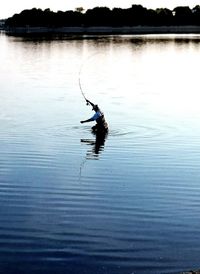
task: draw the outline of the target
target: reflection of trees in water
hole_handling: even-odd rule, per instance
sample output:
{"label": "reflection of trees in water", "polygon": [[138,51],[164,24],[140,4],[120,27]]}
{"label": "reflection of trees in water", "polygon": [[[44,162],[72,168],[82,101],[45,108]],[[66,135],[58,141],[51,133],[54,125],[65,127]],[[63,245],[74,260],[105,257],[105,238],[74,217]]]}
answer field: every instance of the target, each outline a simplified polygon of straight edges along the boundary
{"label": "reflection of trees in water", "polygon": [[107,137],[107,133],[102,133],[98,134],[94,134],[95,138],[96,139],[81,139],[82,144],[83,143],[85,143],[89,146],[90,146],[86,154],[86,159],[98,159],[100,153],[103,151],[105,143]]}

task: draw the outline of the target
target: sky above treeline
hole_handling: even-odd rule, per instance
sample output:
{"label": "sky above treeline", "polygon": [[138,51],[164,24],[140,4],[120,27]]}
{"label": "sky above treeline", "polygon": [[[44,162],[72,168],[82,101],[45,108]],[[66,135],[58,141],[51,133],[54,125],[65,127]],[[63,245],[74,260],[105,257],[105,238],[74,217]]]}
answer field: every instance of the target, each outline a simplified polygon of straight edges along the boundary
{"label": "sky above treeline", "polygon": [[20,13],[22,10],[26,9],[39,8],[44,9],[49,8],[56,12],[59,10],[65,11],[68,10],[73,10],[77,7],[83,7],[85,10],[99,6],[105,6],[110,8],[117,7],[124,8],[128,8],[135,4],[140,4],[145,7],[154,9],[159,8],[167,8],[172,9],[178,6],[188,6],[192,8],[197,5],[200,5],[200,0],[15,0],[17,1],[9,0],[0,0],[1,5],[0,6],[0,19],[4,19],[10,17],[16,13]]}

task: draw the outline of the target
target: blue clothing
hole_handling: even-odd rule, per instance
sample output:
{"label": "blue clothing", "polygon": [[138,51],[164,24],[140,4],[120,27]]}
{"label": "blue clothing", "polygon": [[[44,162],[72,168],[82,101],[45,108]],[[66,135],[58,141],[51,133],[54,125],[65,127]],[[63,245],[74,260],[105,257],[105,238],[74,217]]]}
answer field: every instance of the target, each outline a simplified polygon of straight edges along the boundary
{"label": "blue clothing", "polygon": [[95,121],[96,120],[102,116],[102,113],[99,111],[97,111],[91,118],[91,120]]}

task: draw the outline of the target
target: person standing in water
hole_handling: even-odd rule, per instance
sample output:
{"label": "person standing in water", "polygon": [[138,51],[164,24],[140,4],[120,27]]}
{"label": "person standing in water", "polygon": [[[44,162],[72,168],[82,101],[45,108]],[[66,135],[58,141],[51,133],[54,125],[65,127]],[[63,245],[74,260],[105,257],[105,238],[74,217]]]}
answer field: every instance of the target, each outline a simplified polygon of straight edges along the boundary
{"label": "person standing in water", "polygon": [[80,123],[84,123],[94,121],[96,121],[96,125],[92,127],[92,131],[95,132],[104,132],[104,133],[108,131],[108,125],[105,119],[103,112],[99,109],[98,105],[93,104],[93,103],[86,99],[87,104],[90,104],[92,106],[92,110],[96,111],[95,112],[95,114],[90,118],[86,120],[80,121]]}

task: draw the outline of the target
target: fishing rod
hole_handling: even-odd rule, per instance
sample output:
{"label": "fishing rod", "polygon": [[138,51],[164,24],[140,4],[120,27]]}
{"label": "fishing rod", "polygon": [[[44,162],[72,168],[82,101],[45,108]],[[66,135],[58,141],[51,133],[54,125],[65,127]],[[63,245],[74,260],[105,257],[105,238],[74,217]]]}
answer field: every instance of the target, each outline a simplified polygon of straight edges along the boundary
{"label": "fishing rod", "polygon": [[82,89],[81,82],[81,76],[80,78],[81,74],[81,72],[82,66],[79,72],[79,87],[82,95],[85,100],[87,105],[89,104]]}
{"label": "fishing rod", "polygon": [[82,95],[86,102],[86,105],[90,105],[89,104],[88,100],[87,100],[83,90],[82,88],[81,81],[81,76],[82,70],[84,66],[85,63],[90,59],[97,54],[99,53],[97,52],[93,54],[88,57],[81,65],[79,72],[78,83],[79,81],[79,87]]}

